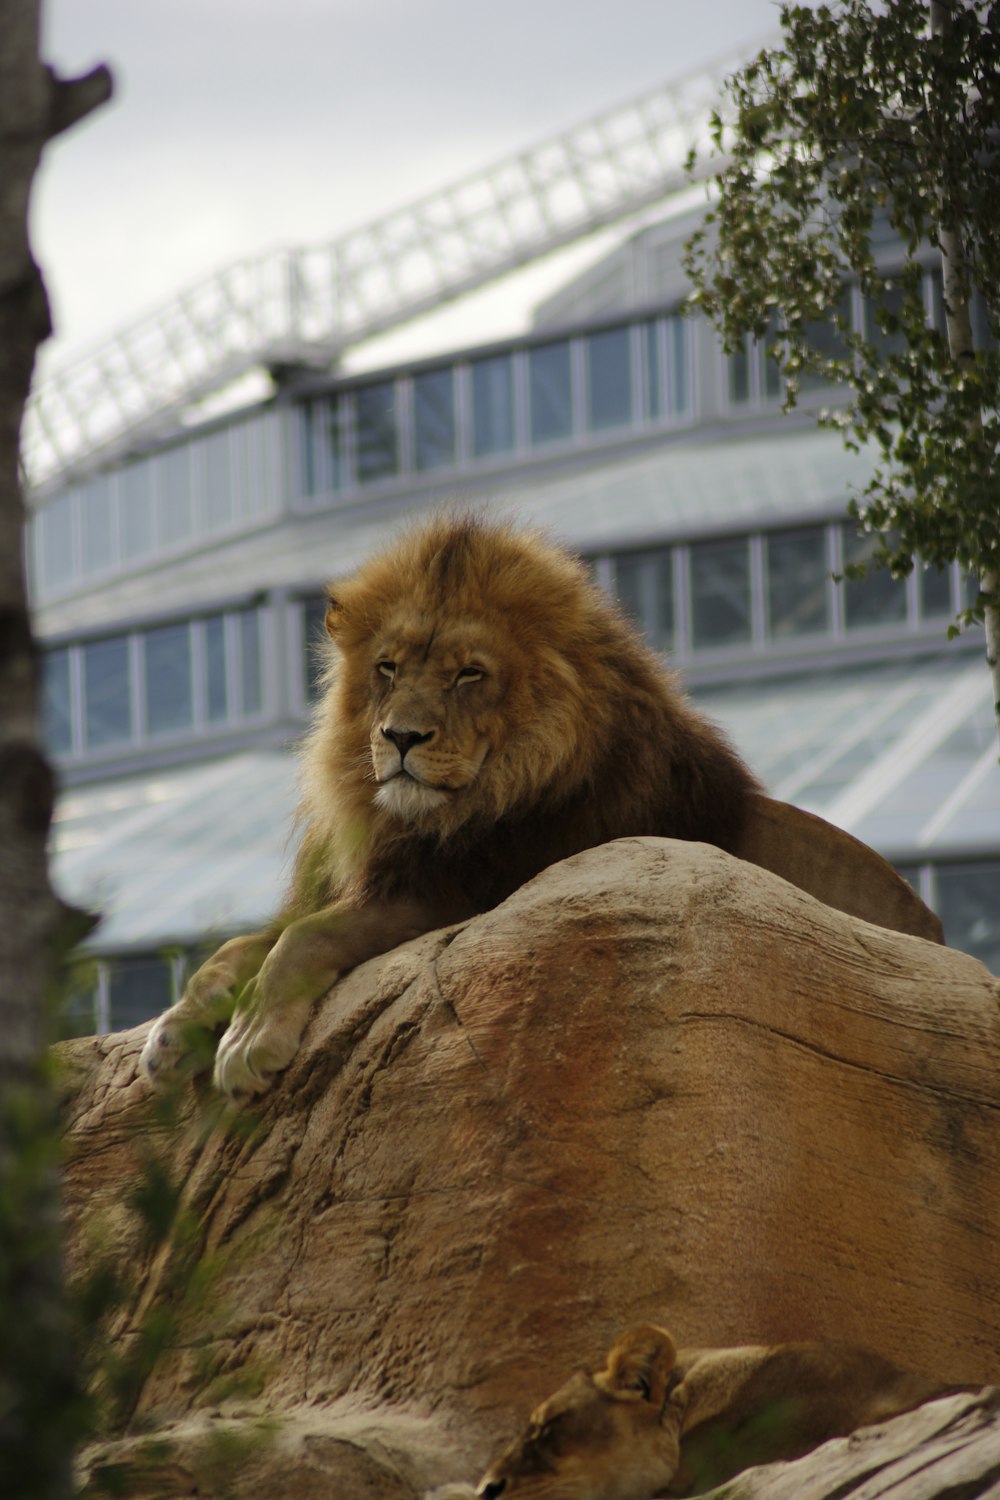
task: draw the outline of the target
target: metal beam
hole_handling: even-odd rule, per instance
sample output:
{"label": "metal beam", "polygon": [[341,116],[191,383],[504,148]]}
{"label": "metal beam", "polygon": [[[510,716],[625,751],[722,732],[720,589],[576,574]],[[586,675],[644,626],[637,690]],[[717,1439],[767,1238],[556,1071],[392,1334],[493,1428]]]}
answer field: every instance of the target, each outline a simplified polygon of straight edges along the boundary
{"label": "metal beam", "polygon": [[709,113],[720,104],[721,79],[742,60],[734,56],[724,65],[697,72],[649,93],[321,246],[275,252],[229,266],[187,289],[159,311],[135,323],[93,353],[51,374],[32,394],[25,417],[22,444],[23,466],[31,484],[48,488],[75,469],[90,468],[175,423],[182,411],[251,371],[294,360],[327,369],[349,349],[674,194],[690,183],[683,164],[691,144],[705,141]]}

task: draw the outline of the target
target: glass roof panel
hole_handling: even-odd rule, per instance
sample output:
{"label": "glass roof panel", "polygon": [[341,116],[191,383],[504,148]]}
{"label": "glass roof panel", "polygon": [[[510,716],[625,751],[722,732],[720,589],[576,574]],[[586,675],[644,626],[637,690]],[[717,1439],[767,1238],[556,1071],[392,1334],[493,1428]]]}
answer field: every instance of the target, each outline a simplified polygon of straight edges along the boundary
{"label": "glass roof panel", "polygon": [[103,912],[103,921],[88,943],[97,950],[193,941],[208,930],[227,933],[252,927],[269,918],[278,905],[295,847],[290,835],[295,803],[295,761],[290,754],[275,751],[249,753],[171,772],[71,790],[59,806],[53,828],[52,851],[56,886],[66,898]]}

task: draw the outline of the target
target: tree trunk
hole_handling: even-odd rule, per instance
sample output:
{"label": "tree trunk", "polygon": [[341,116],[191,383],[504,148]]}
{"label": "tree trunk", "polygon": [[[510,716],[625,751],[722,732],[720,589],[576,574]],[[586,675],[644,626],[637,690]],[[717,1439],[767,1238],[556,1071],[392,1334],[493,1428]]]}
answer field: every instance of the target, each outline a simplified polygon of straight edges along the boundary
{"label": "tree trunk", "polygon": [[110,75],[103,68],[76,82],[59,82],[38,57],[38,0],[5,0],[0,16],[0,1020],[5,1045],[0,1056],[0,1366],[0,1494],[27,1500],[71,1495],[70,1464],[76,1402],[58,1254],[58,1217],[51,1102],[41,1064],[58,947],[71,926],[71,915],[52,892],[47,877],[46,844],[55,784],[39,743],[36,650],[28,616],[23,561],[23,507],[18,470],[19,434],[37,347],[50,331],[45,291],[28,244],[27,213],[32,180],[45,142],[110,96]]}
{"label": "tree trunk", "polygon": [[[942,221],[939,227],[944,303],[950,355],[959,370],[975,367],[976,355],[971,319],[969,285],[965,252],[960,225],[953,222],[946,203],[942,202]],[[994,707],[998,736],[1000,742],[1000,608],[988,603],[985,612],[986,659],[993,683]],[[952,22],[951,7],[955,0],[930,0],[931,35],[945,38],[950,34]],[[980,586],[984,594],[994,599],[1000,586],[1000,576],[994,571],[981,576]],[[974,420],[971,426],[974,433],[982,436],[981,420]]]}

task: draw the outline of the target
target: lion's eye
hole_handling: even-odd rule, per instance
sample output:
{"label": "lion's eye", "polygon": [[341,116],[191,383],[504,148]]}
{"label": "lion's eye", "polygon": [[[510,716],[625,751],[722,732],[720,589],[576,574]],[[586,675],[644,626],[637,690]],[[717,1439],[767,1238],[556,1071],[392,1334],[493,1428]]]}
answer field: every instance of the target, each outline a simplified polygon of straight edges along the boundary
{"label": "lion's eye", "polygon": [[461,669],[456,675],[454,680],[456,685],[473,682],[481,680],[484,675],[483,670],[475,666],[468,666]]}
{"label": "lion's eye", "polygon": [[640,1393],[644,1399],[648,1400],[650,1398],[651,1388],[649,1381],[643,1376],[636,1376],[635,1378],[625,1383],[624,1388],[630,1390]]}
{"label": "lion's eye", "polygon": [[390,681],[394,678],[396,670],[396,664],[391,661],[379,661],[376,668],[378,673]]}

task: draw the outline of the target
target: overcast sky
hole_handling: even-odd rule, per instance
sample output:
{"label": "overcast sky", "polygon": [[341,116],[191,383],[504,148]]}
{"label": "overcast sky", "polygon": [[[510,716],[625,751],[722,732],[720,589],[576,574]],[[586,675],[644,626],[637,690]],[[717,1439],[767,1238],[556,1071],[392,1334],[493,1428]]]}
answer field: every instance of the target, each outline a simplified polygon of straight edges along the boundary
{"label": "overcast sky", "polygon": [[35,187],[32,209],[33,244],[47,278],[57,328],[47,359],[62,362],[231,260],[281,246],[321,242],[685,73],[775,33],[777,0],[431,0],[43,0],[43,55],[66,77],[106,60],[115,74],[115,101],[49,147]]}

